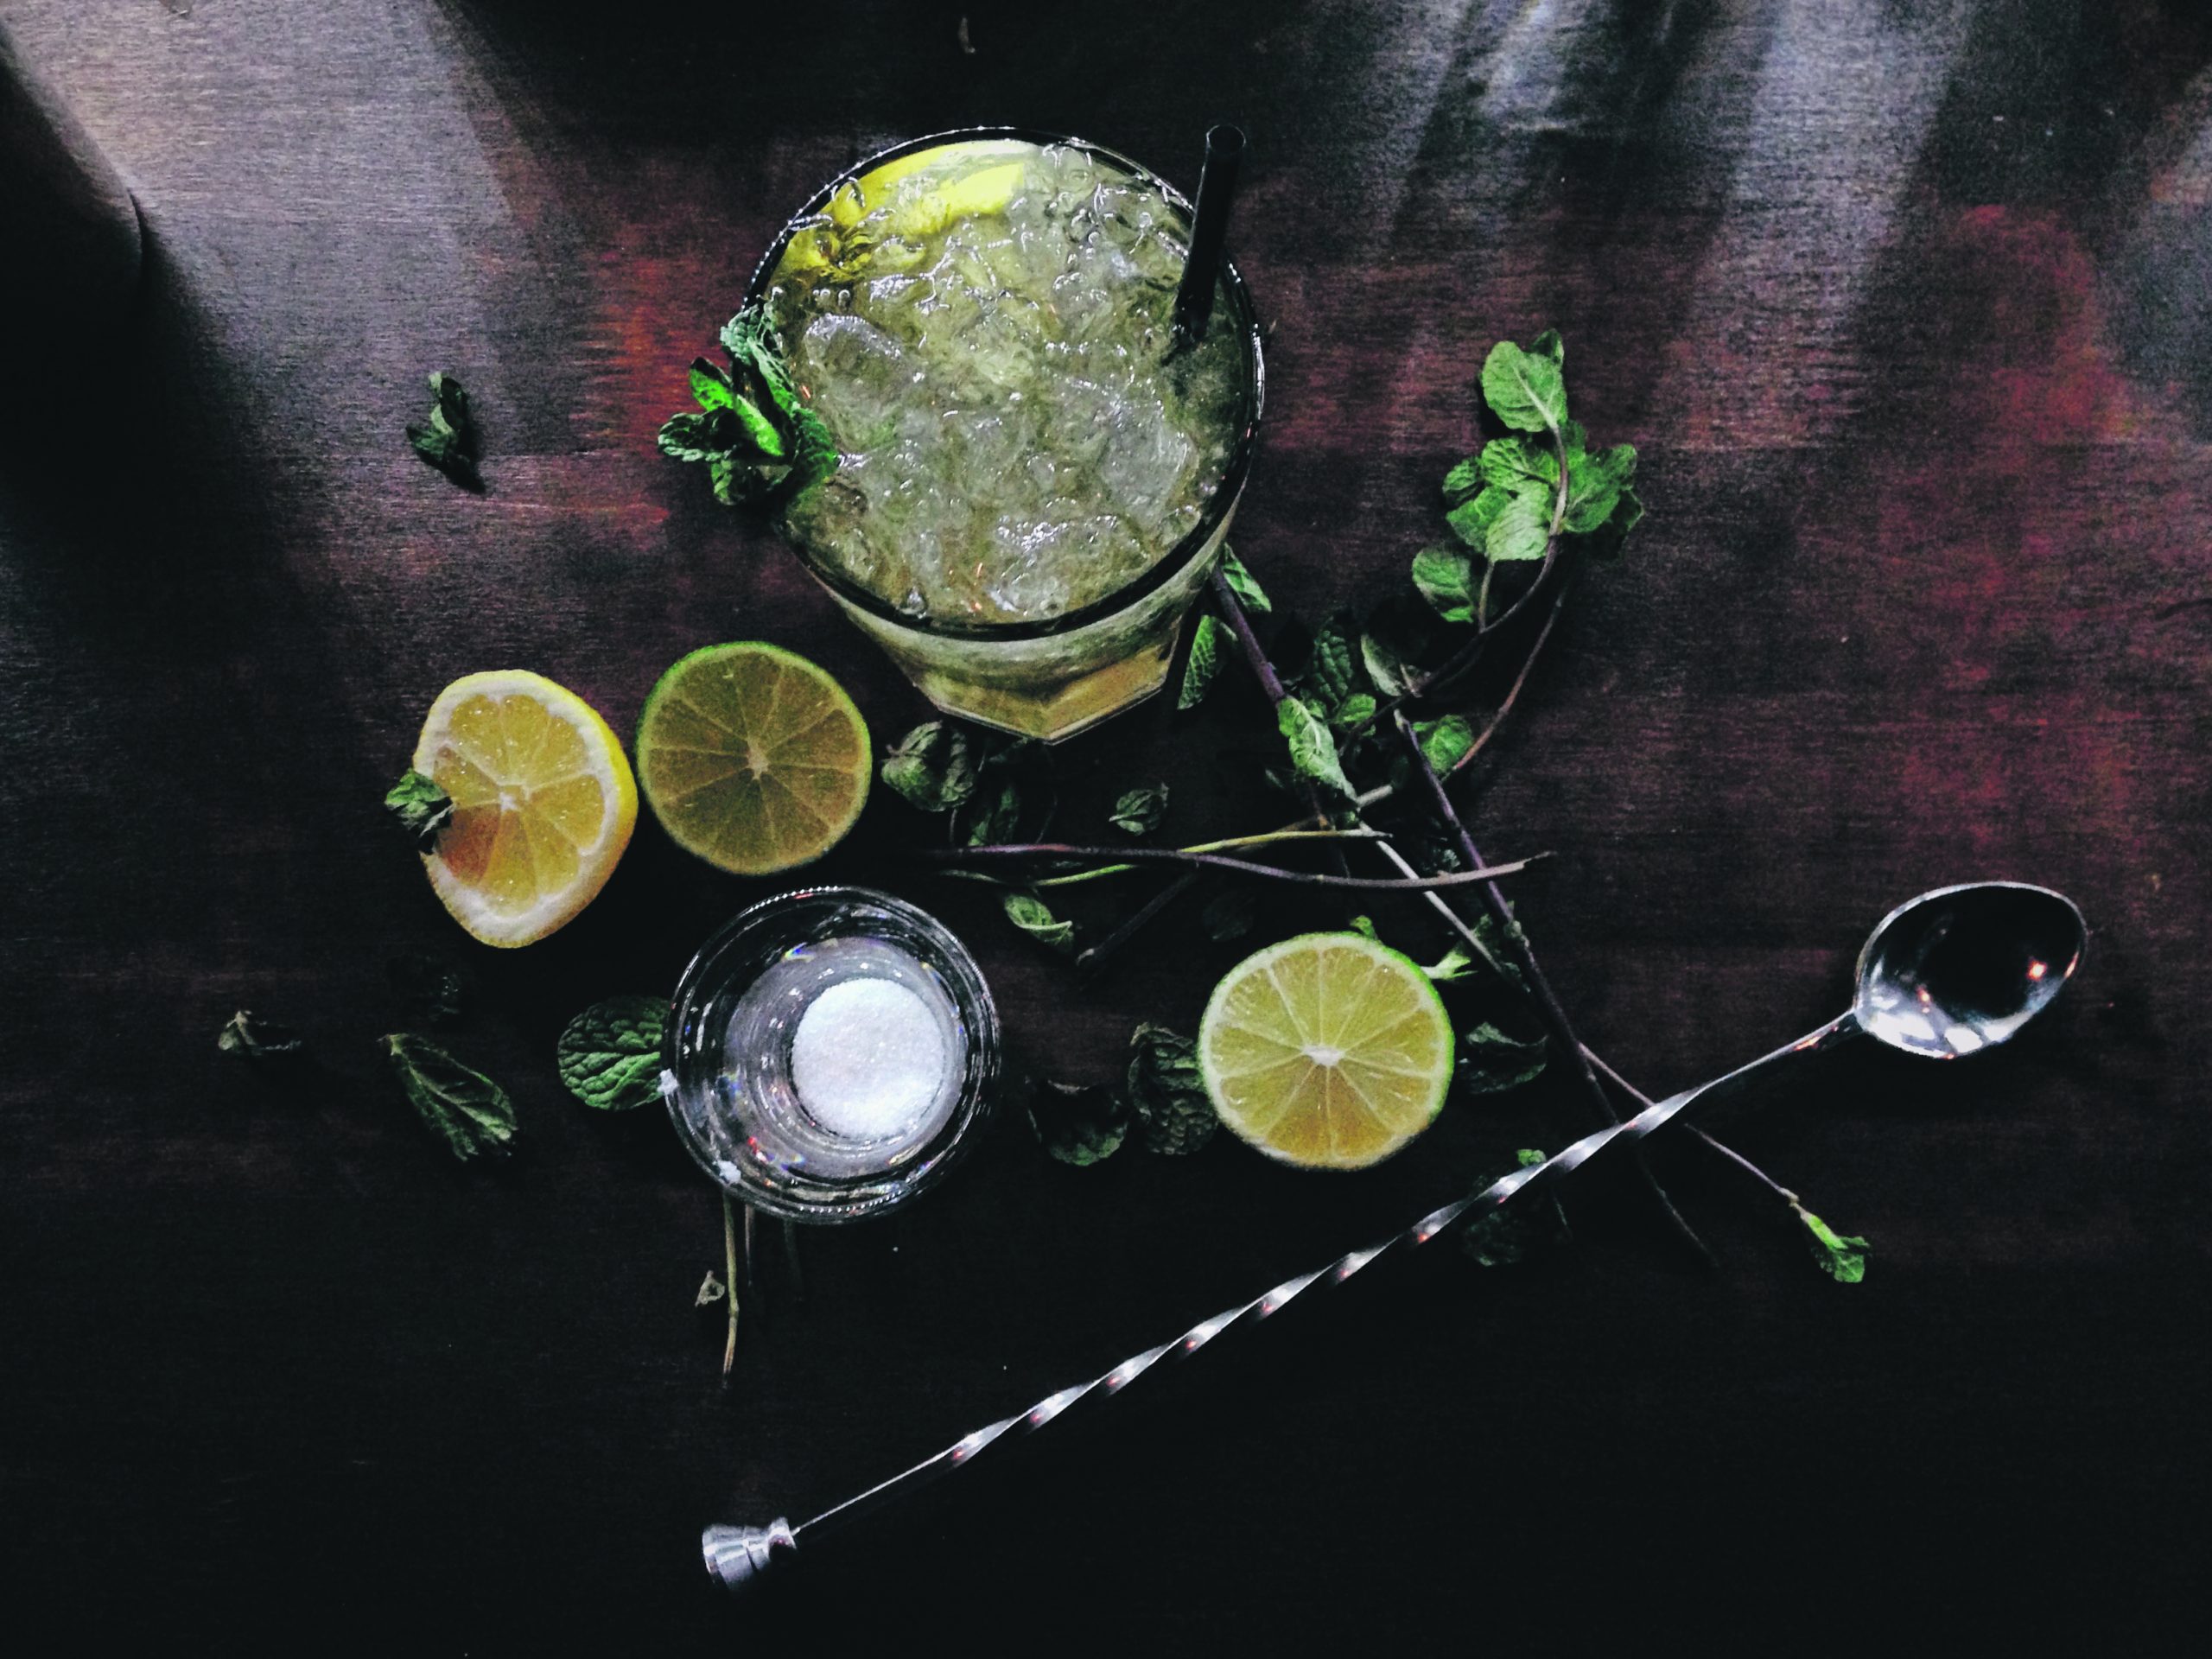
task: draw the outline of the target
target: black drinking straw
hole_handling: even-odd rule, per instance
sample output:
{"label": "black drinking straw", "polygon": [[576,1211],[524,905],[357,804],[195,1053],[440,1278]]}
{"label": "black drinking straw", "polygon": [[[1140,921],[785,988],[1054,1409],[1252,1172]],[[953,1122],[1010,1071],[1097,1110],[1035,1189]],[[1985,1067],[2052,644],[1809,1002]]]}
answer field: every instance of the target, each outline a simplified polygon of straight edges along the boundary
{"label": "black drinking straw", "polygon": [[1222,257],[1227,222],[1246,137],[1241,128],[1224,123],[1211,127],[1206,134],[1205,159],[1194,213],[1189,251],[1174,306],[1173,331],[1177,346],[1190,346],[1202,339],[1211,315]]}

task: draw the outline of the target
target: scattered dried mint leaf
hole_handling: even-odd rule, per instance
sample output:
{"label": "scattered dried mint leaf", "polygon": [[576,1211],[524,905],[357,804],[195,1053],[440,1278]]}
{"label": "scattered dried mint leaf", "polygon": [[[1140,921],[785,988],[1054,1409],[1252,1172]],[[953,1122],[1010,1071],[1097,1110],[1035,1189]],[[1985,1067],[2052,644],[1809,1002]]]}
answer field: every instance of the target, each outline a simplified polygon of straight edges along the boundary
{"label": "scattered dried mint leaf", "polygon": [[911,729],[887,753],[880,770],[882,781],[914,807],[927,813],[949,810],[964,803],[975,792],[983,757],[980,747],[965,728],[949,721],[930,721]]}
{"label": "scattered dried mint leaf", "polygon": [[473,488],[482,488],[482,480],[477,467],[477,435],[465,390],[456,377],[435,371],[428,377],[432,396],[432,405],[423,423],[408,424],[405,434],[419,456],[454,481]]}
{"label": "scattered dried mint leaf", "polygon": [[709,1307],[722,1300],[728,1294],[728,1287],[715,1272],[709,1268],[695,1297],[695,1306],[700,1308]]}
{"label": "scattered dried mint leaf", "polygon": [[456,1158],[465,1162],[480,1154],[504,1156],[511,1150],[517,1131],[513,1104],[505,1090],[489,1077],[461,1063],[441,1046],[414,1033],[394,1033],[380,1038],[397,1083],[427,1127],[441,1136]]}
{"label": "scattered dried mint leaf", "polygon": [[1211,1140],[1219,1122],[1202,1082],[1193,1040],[1162,1026],[1141,1024],[1131,1037],[1131,1056],[1127,1074],[1127,1091],[1147,1150],[1176,1156],[1198,1151]]}
{"label": "scattered dried mint leaf", "polygon": [[1222,636],[1225,627],[1218,618],[1210,613],[1201,615],[1196,627],[1178,695],[1177,706],[1179,713],[1194,708],[1203,700],[1217,675],[1222,660]]}
{"label": "scattered dried mint leaf", "polygon": [[1444,956],[1433,963],[1423,965],[1422,971],[1433,983],[1446,983],[1468,977],[1473,973],[1476,965],[1474,958],[1461,946],[1456,944],[1449,946]]}
{"label": "scattered dried mint leaf", "polygon": [[1224,887],[1201,908],[1198,925],[1209,938],[1217,941],[1233,940],[1249,932],[1256,919],[1256,899],[1248,887]]}
{"label": "scattered dried mint leaf", "polygon": [[427,954],[409,952],[388,960],[386,969],[388,981],[410,1014],[434,1025],[445,1026],[458,1022],[466,1012],[468,983],[458,969]]}
{"label": "scattered dried mint leaf", "polygon": [[[1477,1263],[1484,1267],[1516,1264],[1543,1249],[1571,1242],[1572,1236],[1564,1212],[1554,1195],[1546,1192],[1490,1207],[1478,1213],[1462,1230],[1462,1247]],[[1476,1179],[1475,1191],[1480,1192],[1513,1170],[1544,1162],[1546,1155],[1538,1148],[1520,1148],[1512,1166],[1493,1166]]]}
{"label": "scattered dried mint leaf", "polygon": [[1031,937],[1063,955],[1073,952],[1076,933],[1074,923],[1057,918],[1046,905],[1033,894],[1016,892],[1003,895],[1002,906],[1008,919]]}
{"label": "scattered dried mint leaf", "polygon": [[1224,547],[1219,567],[1228,585],[1246,610],[1263,613],[1272,611],[1271,602],[1259,583],[1233,552]]}
{"label": "scattered dried mint leaf", "polygon": [[1165,815],[1169,798],[1168,788],[1164,783],[1127,791],[1118,798],[1109,820],[1112,826],[1132,836],[1143,836],[1157,827]]}
{"label": "scattered dried mint leaf", "polygon": [[1839,1283],[1858,1283],[1864,1281],[1871,1246],[1865,1237],[1837,1235],[1826,1223],[1793,1199],[1790,1206],[1808,1230],[1816,1264]]}
{"label": "scattered dried mint leaf", "polygon": [[1471,1092],[1482,1094],[1503,1092],[1528,1083],[1543,1072],[1548,1058],[1548,1043],[1541,1038],[1527,1041],[1515,1039],[1493,1024],[1484,1022],[1463,1033],[1458,1077]]}
{"label": "scattered dried mint leaf", "polygon": [[1011,776],[1002,776],[994,785],[977,791],[969,802],[973,810],[966,838],[970,846],[988,845],[1009,840],[1016,834],[1023,806],[1019,783]]}
{"label": "scattered dried mint leaf", "polygon": [[387,791],[383,804],[413,840],[418,851],[426,855],[435,852],[438,837],[454,817],[454,804],[449,796],[427,774],[410,769]]}
{"label": "scattered dried mint leaf", "polygon": [[303,1048],[303,1038],[293,1028],[257,1016],[249,1010],[240,1009],[222,1027],[217,1039],[219,1051],[251,1060],[258,1061],[298,1052]]}
{"label": "scattered dried mint leaf", "polygon": [[1084,1167],[1103,1160],[1122,1147],[1130,1125],[1129,1107],[1118,1091],[1106,1085],[1079,1085],[1040,1079],[1030,1091],[1026,1108],[1031,1128],[1046,1153],[1059,1162]]}
{"label": "scattered dried mint leaf", "polygon": [[601,1001],[575,1017],[563,1031],[556,1045],[556,1065],[563,1085],[588,1107],[605,1111],[632,1110],[659,1101],[662,1046],[670,1007],[665,998],[633,993]]}

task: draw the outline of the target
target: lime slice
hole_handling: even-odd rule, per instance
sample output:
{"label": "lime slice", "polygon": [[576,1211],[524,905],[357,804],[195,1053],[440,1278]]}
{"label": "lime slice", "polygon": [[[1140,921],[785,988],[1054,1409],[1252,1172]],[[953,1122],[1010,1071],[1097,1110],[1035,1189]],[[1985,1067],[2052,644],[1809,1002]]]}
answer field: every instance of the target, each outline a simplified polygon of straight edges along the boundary
{"label": "lime slice", "polygon": [[721,869],[745,874],[767,874],[810,862],[829,850],[853,827],[866,801],[872,772],[869,735],[862,718],[843,689],[819,666],[787,651],[758,641],[703,647],[667,671],[645,701],[637,741],[638,769],[645,799],[673,841]]}
{"label": "lime slice", "polygon": [[1203,1018],[1196,1047],[1205,1087],[1222,1120],[1236,1135],[1268,1155],[1303,1166],[1347,1169],[1369,1166],[1392,1154],[1428,1125],[1441,1108],[1454,1069],[1454,1033],[1429,976],[1408,957],[1357,933],[1302,935],[1262,950],[1240,963],[1216,986]]}
{"label": "lime slice", "polygon": [[435,780],[454,801],[454,817],[423,861],[436,893],[457,920],[479,940],[498,946],[520,946],[543,938],[570,920],[598,894],[628,843],[636,818],[637,787],[620,743],[601,717],[575,694],[541,676],[519,670],[470,674],[446,688],[434,703],[419,736],[412,766]]}

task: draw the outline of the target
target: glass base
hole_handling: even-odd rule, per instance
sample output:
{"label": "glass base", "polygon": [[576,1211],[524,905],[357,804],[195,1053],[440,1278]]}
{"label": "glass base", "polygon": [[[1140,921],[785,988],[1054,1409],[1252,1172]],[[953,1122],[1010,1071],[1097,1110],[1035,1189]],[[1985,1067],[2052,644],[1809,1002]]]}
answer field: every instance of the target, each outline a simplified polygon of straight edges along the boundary
{"label": "glass base", "polygon": [[939,670],[905,664],[914,683],[939,710],[952,715],[1017,735],[1052,743],[1069,738],[1153,696],[1165,685],[1173,656],[1176,632],[1171,628],[1165,638],[1122,660],[1055,683],[1019,688],[975,683]]}

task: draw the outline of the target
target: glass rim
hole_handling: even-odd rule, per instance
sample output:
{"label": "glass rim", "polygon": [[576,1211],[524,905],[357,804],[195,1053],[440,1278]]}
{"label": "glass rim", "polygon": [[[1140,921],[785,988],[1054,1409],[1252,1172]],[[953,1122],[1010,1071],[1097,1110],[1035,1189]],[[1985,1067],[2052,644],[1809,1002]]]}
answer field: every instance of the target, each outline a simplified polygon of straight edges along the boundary
{"label": "glass rim", "polygon": [[[853,884],[831,883],[787,890],[748,905],[713,932],[687,962],[671,996],[662,1052],[666,1106],[681,1145],[715,1184],[740,1200],[779,1217],[809,1223],[843,1224],[863,1220],[901,1205],[936,1184],[969,1152],[976,1134],[993,1114],[994,1095],[1002,1065],[1002,1035],[996,1005],[981,969],[963,943],[934,915],[887,891]],[[960,1099],[921,1157],[902,1171],[838,1183],[804,1178],[785,1186],[765,1180],[752,1164],[730,1163],[735,1180],[722,1176],[685,1112],[684,1033],[689,1015],[720,990],[730,952],[796,912],[848,906],[877,910],[898,919],[941,961],[925,963],[938,974],[968,1029],[969,1053]]]}
{"label": "glass rim", "polygon": [[[1211,545],[1240,499],[1256,448],[1266,396],[1262,330],[1249,290],[1234,260],[1224,253],[1220,275],[1245,346],[1246,402],[1243,419],[1216,488],[1193,528],[1136,578],[1088,605],[1048,618],[1017,622],[979,623],[915,618],[830,566],[794,537],[785,537],[809,572],[839,599],[880,621],[923,638],[1010,641],[1056,638],[1122,613],[1185,573]],[[1045,146],[1065,146],[1103,160],[1156,188],[1188,220],[1195,212],[1190,199],[1151,168],[1109,147],[1075,137],[1014,125],[981,125],[948,130],[900,142],[851,164],[824,183],[786,222],[759,262],[745,289],[744,306],[760,301],[791,241],[841,188],[884,164],[924,149],[991,139],[1009,139]]]}

